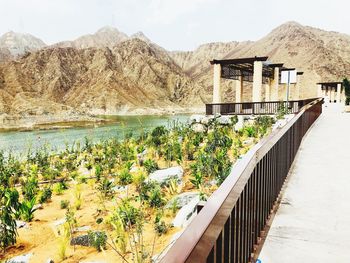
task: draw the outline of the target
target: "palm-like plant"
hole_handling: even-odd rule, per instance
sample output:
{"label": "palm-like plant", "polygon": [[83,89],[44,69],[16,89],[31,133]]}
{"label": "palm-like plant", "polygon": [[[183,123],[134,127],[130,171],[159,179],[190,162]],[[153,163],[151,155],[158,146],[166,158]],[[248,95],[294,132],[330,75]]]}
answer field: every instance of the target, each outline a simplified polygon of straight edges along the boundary
{"label": "palm-like plant", "polygon": [[35,209],[36,200],[37,199],[33,198],[30,200],[25,200],[20,204],[19,209],[21,219],[27,222],[31,222],[34,217],[34,213],[37,209],[36,207]]}

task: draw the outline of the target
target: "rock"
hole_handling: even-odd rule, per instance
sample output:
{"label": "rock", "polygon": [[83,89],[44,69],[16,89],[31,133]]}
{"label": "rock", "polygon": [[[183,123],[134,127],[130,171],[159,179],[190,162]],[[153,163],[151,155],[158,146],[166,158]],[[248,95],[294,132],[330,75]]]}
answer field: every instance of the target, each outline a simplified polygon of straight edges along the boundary
{"label": "rock", "polygon": [[54,260],[53,260],[49,258],[46,262],[47,263],[54,263]]}
{"label": "rock", "polygon": [[128,187],[129,186],[115,186],[111,189],[114,191],[127,191]]}
{"label": "rock", "polygon": [[172,207],[174,202],[176,202],[177,207],[180,208],[184,207],[186,205],[191,202],[192,199],[198,197],[199,195],[199,193],[197,192],[184,192],[186,193],[182,193],[177,196],[176,196],[170,200],[166,206],[166,208],[168,208]]}
{"label": "rock", "polygon": [[[70,242],[70,245],[76,245],[85,246],[89,247],[93,245],[90,242],[89,235],[87,234],[79,236],[76,237],[73,237]],[[93,232],[97,235],[105,235],[105,233],[98,231]]]}
{"label": "rock", "polygon": [[32,253],[27,253],[29,254],[25,254],[18,256],[15,257],[6,261],[6,263],[29,263],[29,261],[32,255]]}
{"label": "rock", "polygon": [[131,174],[133,172],[138,172],[139,170],[139,169],[134,163],[130,169]]}
{"label": "rock", "polygon": [[53,222],[53,226],[57,226],[56,227],[61,225],[65,223],[66,221],[66,219],[64,218],[57,220]]}
{"label": "rock", "polygon": [[191,125],[192,130],[197,133],[203,133],[207,131],[207,127],[204,125],[200,123],[195,123]]}
{"label": "rock", "polygon": [[190,221],[194,218],[197,213],[197,204],[200,202],[199,195],[196,197],[192,198],[190,202],[186,205],[181,208],[178,212],[175,218],[172,222],[173,226],[176,227],[184,227],[188,225]]}
{"label": "rock", "polygon": [[254,138],[250,138],[242,142],[243,146],[249,146],[253,144],[254,144]]}
{"label": "rock", "polygon": [[212,116],[206,116],[202,118],[201,123],[202,124],[207,125],[211,124],[214,120],[214,117]]}
{"label": "rock", "polygon": [[234,128],[236,131],[241,130],[244,126],[244,120],[243,116],[238,116],[238,121],[235,125]]}
{"label": "rock", "polygon": [[27,223],[23,221],[17,220],[16,219],[16,224],[17,228],[26,228],[27,227]]}
{"label": "rock", "polygon": [[86,232],[90,230],[91,228],[91,226],[81,226],[83,227],[78,227],[73,230],[76,232]]}
{"label": "rock", "polygon": [[43,207],[43,205],[41,204],[37,204],[35,205],[34,205],[33,209],[38,210],[38,209],[42,209]]}
{"label": "rock", "polygon": [[232,124],[232,116],[222,115],[224,116],[221,116],[216,119],[219,124],[224,125],[228,125]]}
{"label": "rock", "polygon": [[173,178],[175,178],[179,181],[181,181],[184,172],[182,167],[181,166],[177,166],[175,167],[168,168],[166,169],[158,170],[150,174],[149,179],[157,182],[161,184],[165,183],[169,180]]}
{"label": "rock", "polygon": [[205,116],[203,115],[193,115],[191,116],[190,117],[190,123],[200,123],[201,121]]}

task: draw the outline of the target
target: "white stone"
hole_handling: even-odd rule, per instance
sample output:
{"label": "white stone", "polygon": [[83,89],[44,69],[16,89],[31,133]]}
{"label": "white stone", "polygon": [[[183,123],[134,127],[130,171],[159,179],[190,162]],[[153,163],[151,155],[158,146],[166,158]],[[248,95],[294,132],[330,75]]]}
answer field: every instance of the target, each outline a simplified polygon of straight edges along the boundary
{"label": "white stone", "polygon": [[81,226],[83,227],[78,227],[73,230],[76,232],[85,232],[90,230],[91,228],[91,226]]}
{"label": "white stone", "polygon": [[163,183],[169,180],[170,179],[175,178],[179,180],[181,180],[184,172],[182,167],[181,166],[178,166],[169,168],[166,169],[158,170],[150,174],[149,179],[152,180],[156,181],[160,183]]}
{"label": "white stone", "polygon": [[57,220],[53,222],[53,226],[57,226],[56,227],[61,225],[65,223],[66,221],[66,219],[64,218]]}
{"label": "white stone", "polygon": [[216,119],[219,124],[224,125],[228,125],[232,124],[232,116],[222,115],[224,116],[221,116]]}
{"label": "white stone", "polygon": [[22,227],[26,228],[27,227],[27,223],[23,221],[17,220],[16,219],[16,224],[17,228],[24,228]]}
{"label": "white stone", "polygon": [[190,123],[200,123],[201,121],[205,116],[203,115],[191,115],[190,118]]}
{"label": "white stone", "polygon": [[250,138],[246,140],[241,143],[245,146],[249,146],[253,144],[254,142],[254,138]]}
{"label": "white stone", "polygon": [[238,121],[235,125],[234,129],[237,131],[242,129],[244,126],[244,120],[243,116],[238,116]]}
{"label": "white stone", "polygon": [[18,256],[15,257],[5,262],[9,263],[29,263],[29,261],[32,255],[32,253],[27,253],[29,254],[25,254]]}
{"label": "white stone", "polygon": [[197,133],[201,133],[206,132],[207,129],[205,125],[199,123],[195,123],[191,125],[192,130]]}
{"label": "white stone", "polygon": [[214,116],[206,116],[202,118],[201,123],[202,124],[207,125],[213,121],[214,120]]}
{"label": "white stone", "polygon": [[171,199],[166,206],[166,208],[168,208],[172,207],[173,203],[176,202],[178,208],[181,208],[191,202],[192,199],[198,197],[199,195],[199,193],[197,192],[186,192],[178,195]]}
{"label": "white stone", "polygon": [[183,227],[187,226],[196,215],[197,213],[197,204],[200,202],[199,195],[196,197],[192,198],[192,200],[186,205],[179,210],[176,216],[172,222],[173,226],[176,227]]}

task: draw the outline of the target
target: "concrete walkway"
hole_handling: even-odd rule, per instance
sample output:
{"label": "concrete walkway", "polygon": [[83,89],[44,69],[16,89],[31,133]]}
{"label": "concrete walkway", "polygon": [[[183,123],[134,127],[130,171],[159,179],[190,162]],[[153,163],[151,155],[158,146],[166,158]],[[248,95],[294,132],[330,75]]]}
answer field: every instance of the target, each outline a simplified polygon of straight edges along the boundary
{"label": "concrete walkway", "polygon": [[323,113],[304,139],[297,157],[296,162],[284,193],[281,204],[275,217],[259,258],[262,263],[302,263],[306,262],[329,263],[350,263],[350,113],[342,113],[343,107],[336,104],[330,104],[323,108]]}

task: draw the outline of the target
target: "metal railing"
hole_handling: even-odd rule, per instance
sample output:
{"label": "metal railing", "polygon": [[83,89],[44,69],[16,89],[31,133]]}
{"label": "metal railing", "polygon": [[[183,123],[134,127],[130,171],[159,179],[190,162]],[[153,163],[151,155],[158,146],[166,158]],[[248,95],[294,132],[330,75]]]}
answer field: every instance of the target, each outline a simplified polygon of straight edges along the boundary
{"label": "metal railing", "polygon": [[276,114],[281,108],[288,109],[288,113],[295,113],[299,112],[301,108],[317,98],[313,98],[311,99],[300,100],[284,101],[278,101],[256,102],[230,103],[216,103],[206,104],[206,115],[212,115],[216,114],[227,115],[265,115]]}
{"label": "metal railing", "polygon": [[229,262],[246,263],[252,261],[255,250],[261,239],[261,235],[272,213],[272,208],[276,206],[279,195],[302,140],[307,131],[322,112],[323,99],[316,99],[307,105],[291,120],[283,127],[274,131],[256,145],[240,160],[233,167],[230,174],[222,184],[209,198],[201,210],[176,241],[160,262],[166,263],[185,262],[207,262],[224,263]]}

